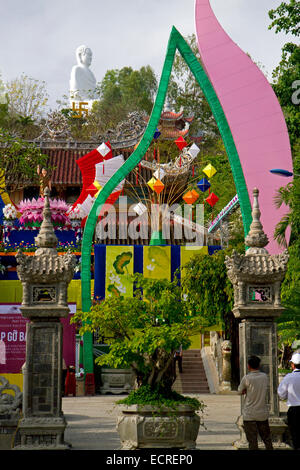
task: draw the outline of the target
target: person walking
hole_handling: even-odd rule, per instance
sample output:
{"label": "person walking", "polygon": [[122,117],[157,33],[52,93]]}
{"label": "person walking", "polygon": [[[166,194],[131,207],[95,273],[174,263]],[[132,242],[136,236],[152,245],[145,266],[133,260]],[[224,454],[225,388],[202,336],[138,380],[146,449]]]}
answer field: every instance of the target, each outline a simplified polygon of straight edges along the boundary
{"label": "person walking", "polygon": [[238,393],[241,395],[245,395],[245,399],[242,413],[244,429],[249,446],[249,450],[258,450],[258,434],[264,443],[266,450],[273,450],[273,446],[271,437],[271,433],[268,420],[269,414],[268,406],[267,402],[268,376],[259,370],[260,364],[260,359],[256,356],[251,356],[248,361],[248,367],[249,373],[243,377],[238,388]]}
{"label": "person walking", "polygon": [[290,432],[294,449],[296,450],[300,450],[300,353],[298,352],[293,354],[291,360],[290,360],[292,372],[288,374],[283,378],[278,387],[278,394],[280,398],[287,401],[288,410],[287,415],[288,425]]}

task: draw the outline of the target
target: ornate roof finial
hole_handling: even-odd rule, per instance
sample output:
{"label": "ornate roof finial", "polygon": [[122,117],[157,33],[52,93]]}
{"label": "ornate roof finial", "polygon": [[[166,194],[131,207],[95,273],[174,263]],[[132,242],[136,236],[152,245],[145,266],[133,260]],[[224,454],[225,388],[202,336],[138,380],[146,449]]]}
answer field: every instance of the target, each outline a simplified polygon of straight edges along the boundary
{"label": "ornate roof finial", "polygon": [[45,249],[50,249],[52,252],[56,248],[58,241],[54,231],[54,228],[51,219],[51,214],[49,198],[50,194],[50,189],[45,187],[44,196],[43,221],[42,222],[38,236],[35,238],[35,242],[38,247],[35,254],[37,255],[41,253]]}
{"label": "ornate roof finial", "polygon": [[259,191],[256,187],[253,190],[253,198],[252,217],[252,221],[249,232],[245,240],[245,244],[250,247],[246,252],[246,256],[247,254],[260,253],[264,254],[268,251],[264,248],[268,243],[269,241],[267,236],[264,232],[263,227],[260,221],[261,212],[260,212],[258,200]]}

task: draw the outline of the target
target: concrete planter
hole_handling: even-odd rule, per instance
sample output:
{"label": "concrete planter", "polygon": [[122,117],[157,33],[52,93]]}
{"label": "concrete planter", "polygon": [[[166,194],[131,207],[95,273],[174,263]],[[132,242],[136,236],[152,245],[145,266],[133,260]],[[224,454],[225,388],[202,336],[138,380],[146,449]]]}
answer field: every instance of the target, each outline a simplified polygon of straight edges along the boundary
{"label": "concrete planter", "polygon": [[102,385],[100,388],[100,393],[105,394],[109,393],[116,394],[129,393],[134,389],[135,376],[131,369],[115,369],[103,368],[101,371],[101,377]]}
{"label": "concrete planter", "polygon": [[172,448],[191,449],[195,448],[197,438],[200,425],[200,418],[191,406],[187,405],[180,405],[176,410],[167,407],[161,408],[148,405],[130,405],[132,406],[119,405],[119,409],[120,413],[117,419],[117,430],[121,439],[122,450],[133,450],[143,448]]}

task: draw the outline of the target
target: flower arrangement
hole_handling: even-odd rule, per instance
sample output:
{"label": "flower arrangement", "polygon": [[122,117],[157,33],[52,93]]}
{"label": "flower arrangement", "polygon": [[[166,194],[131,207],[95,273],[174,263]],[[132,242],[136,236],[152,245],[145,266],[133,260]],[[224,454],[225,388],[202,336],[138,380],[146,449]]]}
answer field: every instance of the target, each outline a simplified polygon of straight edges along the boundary
{"label": "flower arrangement", "polygon": [[[27,199],[23,200],[19,203],[18,209],[21,214],[20,223],[21,224],[28,227],[39,227],[43,219],[44,198],[33,199],[31,200]],[[54,227],[70,226],[70,219],[66,213],[69,208],[68,204],[64,201],[60,199],[50,199],[51,218],[53,223]]]}
{"label": "flower arrangement", "polygon": [[12,204],[7,204],[3,209],[3,214],[5,219],[8,220],[12,220],[16,218],[17,218],[17,211],[14,205]]}
{"label": "flower arrangement", "polygon": [[[24,252],[35,252],[37,247],[34,243],[25,242],[13,243],[4,243],[2,240],[0,243],[0,252],[8,253],[11,252],[16,252],[19,248]],[[81,252],[81,246],[80,244],[76,244],[73,241],[69,242],[59,242],[57,248],[58,252],[65,252],[70,251],[74,253],[77,252]],[[81,269],[76,269],[79,270]]]}

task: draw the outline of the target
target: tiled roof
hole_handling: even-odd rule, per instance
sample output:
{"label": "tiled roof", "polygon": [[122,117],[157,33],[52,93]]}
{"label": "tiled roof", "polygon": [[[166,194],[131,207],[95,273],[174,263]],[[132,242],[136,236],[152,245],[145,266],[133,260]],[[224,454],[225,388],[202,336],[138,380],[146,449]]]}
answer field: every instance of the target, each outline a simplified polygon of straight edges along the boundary
{"label": "tiled roof", "polygon": [[161,115],[161,119],[168,119],[175,120],[179,119],[183,117],[183,112],[176,113],[171,111],[163,111]]}
{"label": "tiled roof", "polygon": [[[87,154],[89,150],[84,149],[48,148],[42,150],[43,153],[49,156],[48,164],[52,169],[51,179],[52,185],[57,186],[65,185],[72,186],[82,186],[82,176],[79,167],[76,162],[79,158]],[[132,152],[125,149],[120,149],[120,151],[114,150],[115,155],[122,153],[126,159],[130,154]]]}
{"label": "tiled roof", "polygon": [[176,139],[181,136],[184,137],[188,135],[189,129],[185,129],[181,130],[177,129],[171,129],[165,128],[163,129],[162,130],[162,137],[166,139]]}

